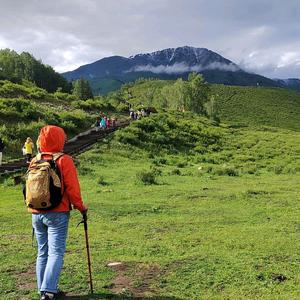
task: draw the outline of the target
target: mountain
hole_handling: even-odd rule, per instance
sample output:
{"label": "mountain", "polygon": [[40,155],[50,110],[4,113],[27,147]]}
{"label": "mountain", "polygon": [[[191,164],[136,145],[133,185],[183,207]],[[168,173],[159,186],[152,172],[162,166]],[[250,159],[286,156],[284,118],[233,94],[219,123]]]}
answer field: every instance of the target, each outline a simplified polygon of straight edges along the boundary
{"label": "mountain", "polygon": [[189,73],[193,71],[202,73],[207,81],[213,83],[222,83],[228,85],[255,86],[285,87],[286,85],[278,81],[272,80],[263,76],[246,72],[233,62],[210,50],[205,48],[197,48],[186,46],[183,47],[170,48],[150,53],[140,54],[126,58],[121,56],[115,56],[104,58],[90,64],[84,65],[73,71],[68,72],[61,74],[70,81],[82,78],[89,80],[94,92],[103,94],[118,88],[124,83],[132,81],[142,77],[147,78],[171,79],[182,78],[186,79]]}
{"label": "mountain", "polygon": [[294,78],[290,78],[286,79],[275,79],[273,80],[284,86],[286,86],[286,87],[291,89],[300,91],[300,79]]}

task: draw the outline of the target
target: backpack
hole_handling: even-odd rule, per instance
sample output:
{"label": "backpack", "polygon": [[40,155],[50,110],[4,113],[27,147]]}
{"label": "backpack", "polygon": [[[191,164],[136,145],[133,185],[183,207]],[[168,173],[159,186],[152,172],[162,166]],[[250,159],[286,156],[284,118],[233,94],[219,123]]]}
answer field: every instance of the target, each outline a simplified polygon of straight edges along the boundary
{"label": "backpack", "polygon": [[[61,203],[62,197],[62,190],[60,174],[59,170],[56,164],[56,160],[65,154],[60,152],[55,154],[45,153],[39,153],[33,161],[27,171],[26,176],[26,184],[24,190],[23,190],[25,201],[26,206],[33,209],[42,210],[48,210],[52,209],[56,207]],[[44,154],[52,156],[52,159],[48,160],[43,159],[42,157]]]}

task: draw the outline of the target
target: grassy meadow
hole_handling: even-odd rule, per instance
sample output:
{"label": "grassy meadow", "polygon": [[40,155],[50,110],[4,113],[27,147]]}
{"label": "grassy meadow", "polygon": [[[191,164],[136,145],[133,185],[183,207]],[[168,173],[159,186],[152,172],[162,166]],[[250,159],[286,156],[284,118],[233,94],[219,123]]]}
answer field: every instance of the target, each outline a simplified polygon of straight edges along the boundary
{"label": "grassy meadow", "polygon": [[[72,212],[65,263],[60,282],[61,289],[69,293],[65,299],[168,299],[285,299],[300,299],[300,266],[299,262],[300,244],[299,212],[300,208],[299,182],[300,178],[299,156],[300,152],[300,135],[298,131],[263,126],[235,128],[222,124],[218,128],[205,119],[187,114],[159,114],[134,123],[76,158],[83,197],[89,208],[89,231],[95,296],[89,296],[88,275],[83,227],[76,227],[81,218],[78,212]],[[1,230],[0,251],[0,299],[36,299],[34,266],[36,251],[31,242],[31,219],[24,206],[20,186],[14,186],[11,178],[2,178],[0,189]],[[109,262],[121,262],[117,267],[107,267]]]}

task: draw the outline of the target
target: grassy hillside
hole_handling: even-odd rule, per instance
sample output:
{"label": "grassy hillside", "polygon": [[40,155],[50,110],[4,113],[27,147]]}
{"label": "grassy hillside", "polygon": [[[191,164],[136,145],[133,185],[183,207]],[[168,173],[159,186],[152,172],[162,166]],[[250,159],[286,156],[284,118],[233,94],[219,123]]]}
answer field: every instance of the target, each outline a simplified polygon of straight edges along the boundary
{"label": "grassy hillside", "polygon": [[6,145],[4,156],[4,162],[11,158],[21,157],[21,149],[28,135],[35,141],[38,135],[40,128],[47,124],[57,125],[63,127],[69,138],[78,133],[90,128],[95,121],[100,112],[116,113],[114,106],[100,97],[84,101],[79,100],[73,95],[61,92],[49,93],[46,90],[39,88],[33,84],[28,82],[21,84],[15,84],[9,81],[0,81],[0,135]]}
{"label": "grassy hillside", "polygon": [[[298,215],[300,201],[298,190],[300,171],[297,159],[300,149],[300,132],[263,127],[257,129],[218,127],[212,126],[208,120],[189,114],[159,115],[134,123],[111,139],[107,139],[79,157],[78,165],[83,197],[89,207],[89,229],[95,297],[88,296],[88,276],[85,252],[83,229],[76,227],[80,217],[78,212],[72,212],[66,257],[60,287],[69,293],[70,299],[167,299],[171,300],[226,299],[298,299],[300,295],[300,269],[297,255],[300,251]],[[13,186],[12,179],[5,179],[0,186],[0,209],[7,213],[0,215],[1,226],[0,259],[0,289],[1,299],[7,300],[24,299],[36,299],[34,270],[35,252],[31,245],[31,220],[23,205],[20,186]],[[119,267],[111,268],[106,264],[117,261],[122,263]],[[10,203],[15,203],[13,211]]]}
{"label": "grassy hillside", "polygon": [[286,89],[275,88],[249,87],[239,87],[219,85],[212,85],[212,92],[216,95],[216,98],[219,103],[221,120],[225,122],[234,123],[239,123],[249,125],[265,125],[296,130],[300,130],[300,94],[299,92]]}
{"label": "grassy hillside", "polygon": [[[249,87],[245,87],[218,85],[211,85],[212,92],[217,102],[220,117],[222,121],[230,124],[259,125],[263,125],[289,129],[296,130],[300,130],[300,92],[279,88]],[[123,89],[123,96],[135,105],[141,104],[158,106],[162,98],[160,92],[164,86],[173,84],[174,81],[150,80],[140,81]]]}

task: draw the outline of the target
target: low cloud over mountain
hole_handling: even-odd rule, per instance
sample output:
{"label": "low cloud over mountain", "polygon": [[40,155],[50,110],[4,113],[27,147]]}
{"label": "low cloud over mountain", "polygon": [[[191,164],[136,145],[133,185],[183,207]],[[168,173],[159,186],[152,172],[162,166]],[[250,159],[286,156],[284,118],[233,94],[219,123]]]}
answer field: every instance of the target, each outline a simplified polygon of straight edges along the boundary
{"label": "low cloud over mountain", "polygon": [[85,78],[91,81],[94,91],[103,92],[103,81],[108,82],[113,88],[118,88],[122,83],[132,81],[141,77],[153,77],[165,79],[187,78],[188,74],[194,71],[202,73],[207,81],[213,83],[221,83],[231,85],[253,85],[281,87],[285,86],[284,82],[272,80],[268,78],[252,73],[248,73],[241,69],[237,64],[210,50],[205,48],[199,48],[184,46],[185,47],[170,48],[150,53],[140,54],[129,57],[113,56],[102,59],[90,64],[82,66],[75,70],[62,74],[69,80],[75,80],[81,78]]}
{"label": "low cloud over mountain", "polygon": [[150,64],[137,66],[125,72],[151,72],[157,74],[178,74],[187,73],[195,71],[196,72],[200,72],[206,70],[214,70],[231,71],[233,72],[242,70],[233,64],[226,64],[218,62],[213,62],[206,66],[205,67],[201,65],[188,66],[187,64],[183,63],[176,63],[172,65],[168,65],[166,66],[164,65],[154,66]]}

